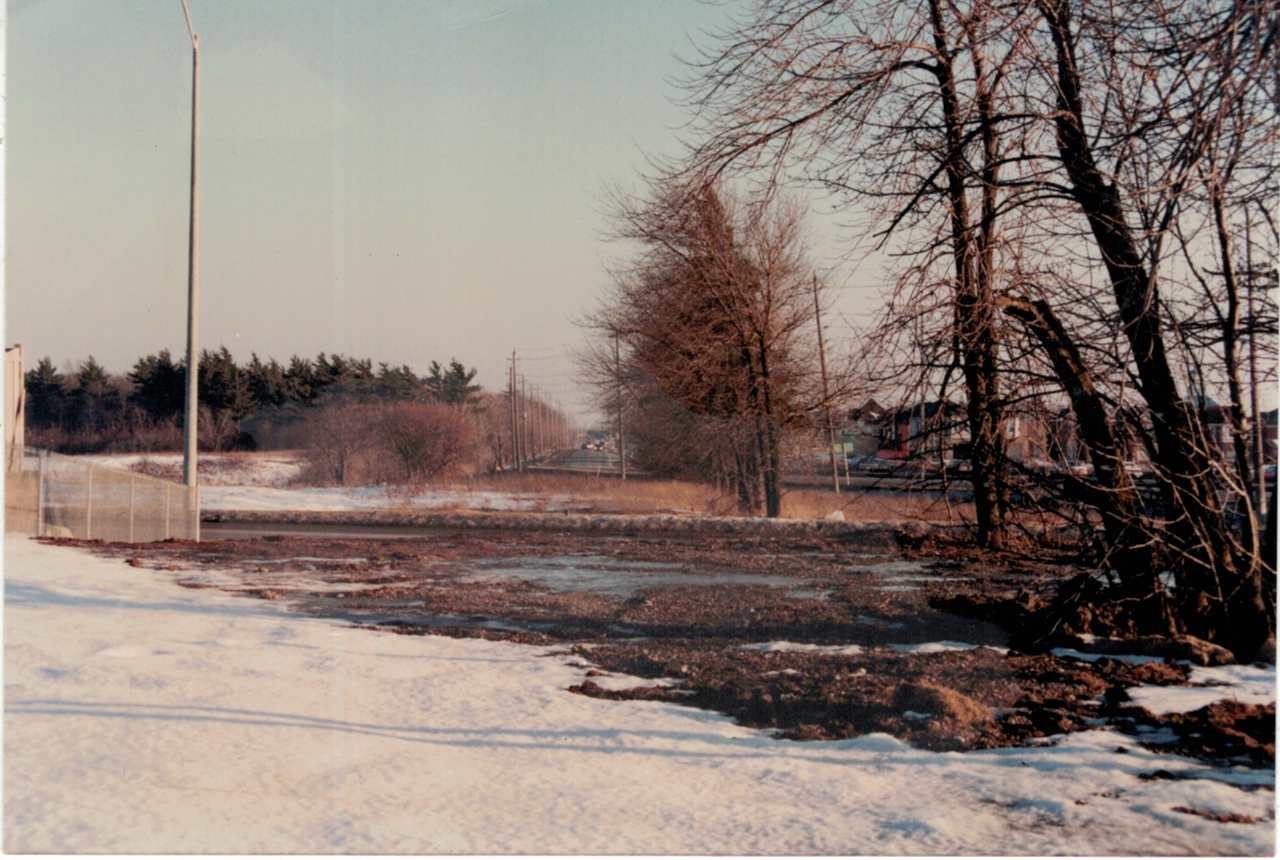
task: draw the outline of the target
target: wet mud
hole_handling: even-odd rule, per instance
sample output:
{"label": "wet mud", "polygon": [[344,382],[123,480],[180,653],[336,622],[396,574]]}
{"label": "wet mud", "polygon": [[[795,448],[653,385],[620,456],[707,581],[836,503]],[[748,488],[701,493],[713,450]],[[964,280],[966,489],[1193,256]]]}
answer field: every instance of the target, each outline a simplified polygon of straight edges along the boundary
{"label": "wet mud", "polygon": [[603,699],[654,699],[707,709],[794,740],[823,740],[883,731],[927,749],[959,750],[1043,743],[1052,736],[1108,723],[1133,736],[1135,745],[1211,759],[1266,766],[1274,763],[1274,707],[1224,702],[1191,714],[1156,716],[1128,701],[1126,686],[1188,684],[1188,667],[1175,659],[1137,664],[1103,657],[1095,662],[1010,650],[1010,630],[1027,624],[1025,615],[1006,625],[999,614],[947,611],[986,597],[1007,607],[1043,605],[1057,586],[1082,572],[1068,561],[985,560],[939,543],[890,551],[823,536],[677,535],[459,531],[392,540],[291,537],[140,545],[92,543],[85,546],[139,567],[168,571],[186,588],[213,588],[278,603],[287,610],[404,634],[486,638],[550,647],[548,659],[563,659],[584,670],[571,692]]}

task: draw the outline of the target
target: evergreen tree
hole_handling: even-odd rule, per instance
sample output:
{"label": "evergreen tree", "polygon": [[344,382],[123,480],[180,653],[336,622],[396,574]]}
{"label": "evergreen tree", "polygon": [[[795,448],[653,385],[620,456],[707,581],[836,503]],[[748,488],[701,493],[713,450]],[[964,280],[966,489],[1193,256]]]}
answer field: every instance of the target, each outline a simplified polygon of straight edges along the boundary
{"label": "evergreen tree", "polygon": [[274,359],[264,364],[254,352],[250,364],[244,369],[250,393],[257,408],[280,406],[290,399],[288,380],[285,369]]}
{"label": "evergreen tree", "polygon": [[215,416],[226,413],[237,420],[252,411],[255,405],[249,385],[247,374],[238,367],[228,349],[224,345],[216,354],[202,349],[199,367],[199,402],[210,409]]}
{"label": "evergreen tree", "polygon": [[215,449],[224,450],[234,442],[239,435],[239,420],[255,410],[255,402],[251,393],[247,374],[237,366],[228,349],[224,346],[216,353],[201,351],[199,370],[199,403],[208,410],[212,419],[213,442]]}
{"label": "evergreen tree", "polygon": [[416,376],[408,365],[402,365],[398,367],[391,367],[386,363],[380,363],[379,368],[373,388],[379,399],[401,401],[416,401],[424,399],[425,385],[423,380]]}
{"label": "evergreen tree", "polygon": [[37,367],[25,374],[25,388],[27,397],[26,412],[26,420],[33,429],[44,429],[64,426],[67,417],[69,400],[64,377],[55,370],[50,358],[46,357],[39,361]]}
{"label": "evergreen tree", "polygon": [[315,369],[310,361],[295,354],[291,358],[288,368],[284,371],[285,392],[287,400],[308,404],[312,402],[319,392]]}
{"label": "evergreen tree", "polygon": [[81,364],[76,373],[76,386],[71,393],[72,422],[76,429],[102,430],[122,411],[123,401],[119,390],[104,368],[91,356]]}
{"label": "evergreen tree", "polygon": [[153,422],[163,421],[182,413],[185,402],[185,362],[174,362],[168,350],[163,350],[155,355],[149,355],[137,361],[127,378],[136,386],[128,398],[129,403],[141,408]]}
{"label": "evergreen tree", "polygon": [[451,359],[448,369],[444,369],[438,362],[433,361],[425,378],[425,386],[432,399],[442,403],[455,404],[472,404],[478,401],[477,393],[482,387],[471,383],[478,371],[474,368],[469,371],[455,359]]}

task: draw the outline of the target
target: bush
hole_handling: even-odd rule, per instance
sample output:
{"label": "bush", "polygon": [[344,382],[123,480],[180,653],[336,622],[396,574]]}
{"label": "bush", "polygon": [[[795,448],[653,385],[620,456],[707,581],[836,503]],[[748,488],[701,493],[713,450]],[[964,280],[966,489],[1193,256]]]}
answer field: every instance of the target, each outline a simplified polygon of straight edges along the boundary
{"label": "bush", "polygon": [[307,463],[298,479],[299,483],[314,485],[359,485],[401,483],[417,484],[442,473],[465,460],[473,449],[475,432],[472,425],[456,406],[402,402],[379,406],[342,399],[311,410],[297,426],[299,437],[307,454]]}
{"label": "bush", "polygon": [[374,432],[377,419],[375,407],[351,402],[335,402],[315,411],[307,423],[307,435],[308,477],[315,483],[346,485],[359,469],[360,456],[378,441]]}
{"label": "bush", "polygon": [[468,456],[472,445],[471,427],[458,408],[442,404],[429,404],[400,402],[384,407],[380,410],[377,426],[378,436],[383,446],[396,457],[408,482],[415,484],[442,473]]}

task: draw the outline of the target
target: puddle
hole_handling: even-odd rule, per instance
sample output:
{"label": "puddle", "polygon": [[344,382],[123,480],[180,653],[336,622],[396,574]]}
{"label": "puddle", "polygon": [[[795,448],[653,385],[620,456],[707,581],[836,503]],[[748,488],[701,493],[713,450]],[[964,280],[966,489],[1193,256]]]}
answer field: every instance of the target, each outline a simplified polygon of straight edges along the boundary
{"label": "puddle", "polygon": [[918,590],[921,584],[932,582],[960,582],[973,581],[973,577],[957,576],[947,576],[924,574],[917,575],[890,575],[880,577],[885,584],[876,588],[882,591],[907,591]]}
{"label": "puddle", "polygon": [[626,599],[645,589],[695,586],[750,585],[783,588],[800,587],[788,593],[798,597],[821,597],[825,593],[802,588],[804,583],[790,576],[715,571],[692,571],[685,567],[658,562],[624,561],[602,556],[523,557],[482,562],[455,577],[462,582],[506,583],[531,582],[554,592],[579,591]]}
{"label": "puddle", "polygon": [[903,592],[918,590],[923,583],[948,581],[955,582],[973,581],[972,577],[936,573],[932,562],[904,561],[899,560],[862,565],[853,568],[858,573],[869,573],[879,578],[883,584],[875,586],[878,591]]}

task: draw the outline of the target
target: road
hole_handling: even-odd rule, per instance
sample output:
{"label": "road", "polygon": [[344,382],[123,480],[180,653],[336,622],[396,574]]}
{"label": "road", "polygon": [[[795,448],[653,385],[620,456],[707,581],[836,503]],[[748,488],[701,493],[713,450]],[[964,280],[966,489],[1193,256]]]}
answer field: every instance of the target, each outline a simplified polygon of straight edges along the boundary
{"label": "road", "polygon": [[620,473],[620,462],[617,452],[589,449],[570,449],[556,452],[541,462],[534,464],[526,464],[525,470],[581,472],[606,475],[615,475]]}

